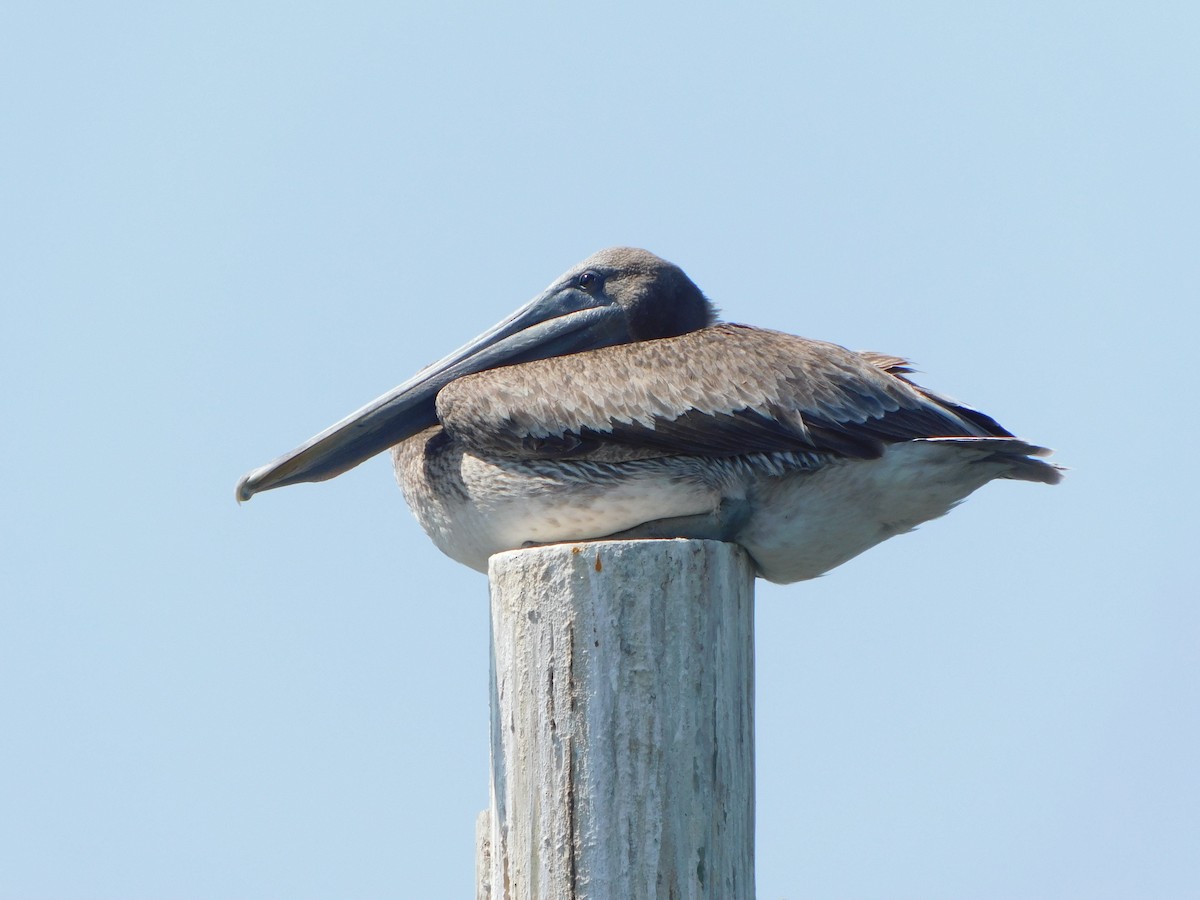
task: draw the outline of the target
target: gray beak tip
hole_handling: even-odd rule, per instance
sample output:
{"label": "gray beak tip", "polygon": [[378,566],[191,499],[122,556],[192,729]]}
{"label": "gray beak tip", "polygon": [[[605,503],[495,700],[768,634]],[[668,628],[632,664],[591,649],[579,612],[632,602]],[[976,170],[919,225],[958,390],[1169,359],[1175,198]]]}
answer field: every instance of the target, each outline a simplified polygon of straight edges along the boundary
{"label": "gray beak tip", "polygon": [[250,484],[253,473],[241,477],[237,485],[235,496],[236,500],[239,505],[248,500],[254,495],[255,491]]}

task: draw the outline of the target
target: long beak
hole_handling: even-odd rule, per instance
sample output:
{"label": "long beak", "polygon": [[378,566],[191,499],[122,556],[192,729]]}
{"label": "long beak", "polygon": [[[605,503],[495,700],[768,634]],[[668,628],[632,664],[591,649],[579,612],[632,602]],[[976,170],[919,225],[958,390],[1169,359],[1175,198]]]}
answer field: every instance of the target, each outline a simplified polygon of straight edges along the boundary
{"label": "long beak", "polygon": [[403,384],[375,400],[278,459],[245,475],[238,483],[236,495],[239,502],[250,499],[256,493],[301,482],[313,482],[331,479],[437,422],[435,396],[450,381],[475,372],[630,341],[624,312],[609,300],[560,284],[551,288],[484,333],[418,373]]}

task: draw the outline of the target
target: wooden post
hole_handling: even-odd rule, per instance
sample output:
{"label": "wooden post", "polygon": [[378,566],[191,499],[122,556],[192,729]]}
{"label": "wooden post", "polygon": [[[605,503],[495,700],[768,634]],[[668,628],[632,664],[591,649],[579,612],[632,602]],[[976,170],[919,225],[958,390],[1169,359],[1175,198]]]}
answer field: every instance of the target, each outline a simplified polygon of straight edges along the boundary
{"label": "wooden post", "polygon": [[564,544],[499,554],[491,559],[492,663],[491,690],[491,807],[478,820],[477,897],[481,900],[611,900],[630,898],[750,900],[754,897],[753,646],[753,567],[740,547],[715,542],[674,540]]}

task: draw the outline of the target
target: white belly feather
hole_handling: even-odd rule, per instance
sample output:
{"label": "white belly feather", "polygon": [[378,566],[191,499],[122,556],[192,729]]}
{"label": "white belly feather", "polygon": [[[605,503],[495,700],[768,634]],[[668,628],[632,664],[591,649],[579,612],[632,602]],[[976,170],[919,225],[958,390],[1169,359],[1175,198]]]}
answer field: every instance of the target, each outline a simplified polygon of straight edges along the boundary
{"label": "white belly feather", "polygon": [[681,457],[592,466],[574,462],[481,459],[452,446],[439,448],[431,439],[435,429],[402,443],[394,451],[398,479],[417,520],[441,550],[455,560],[484,572],[491,554],[528,545],[598,539],[655,520],[710,514],[726,500],[748,500],[753,513],[736,534],[728,536],[750,552],[762,577],[782,584],[817,577],[882,541],[942,515],[987,481],[1010,473],[1013,463],[989,454],[983,444],[921,440],[891,445],[878,460],[831,460],[824,465],[787,468],[769,455],[720,461]]}

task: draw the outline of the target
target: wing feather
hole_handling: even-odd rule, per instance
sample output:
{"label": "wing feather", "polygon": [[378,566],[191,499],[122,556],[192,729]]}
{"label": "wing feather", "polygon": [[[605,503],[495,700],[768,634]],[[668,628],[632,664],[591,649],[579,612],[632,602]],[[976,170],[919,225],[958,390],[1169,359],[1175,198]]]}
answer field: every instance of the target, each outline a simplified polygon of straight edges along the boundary
{"label": "wing feather", "polygon": [[678,455],[724,457],[773,452],[811,452],[855,458],[877,458],[888,443],[931,437],[1011,437],[991,418],[922,389],[903,376],[912,371],[904,360],[879,354],[858,354],[836,345],[745,326],[719,324],[681,336],[612,347],[485,371],[461,378],[444,387],[437,397],[438,418],[451,434],[480,451],[526,458],[588,458],[613,460]]}

